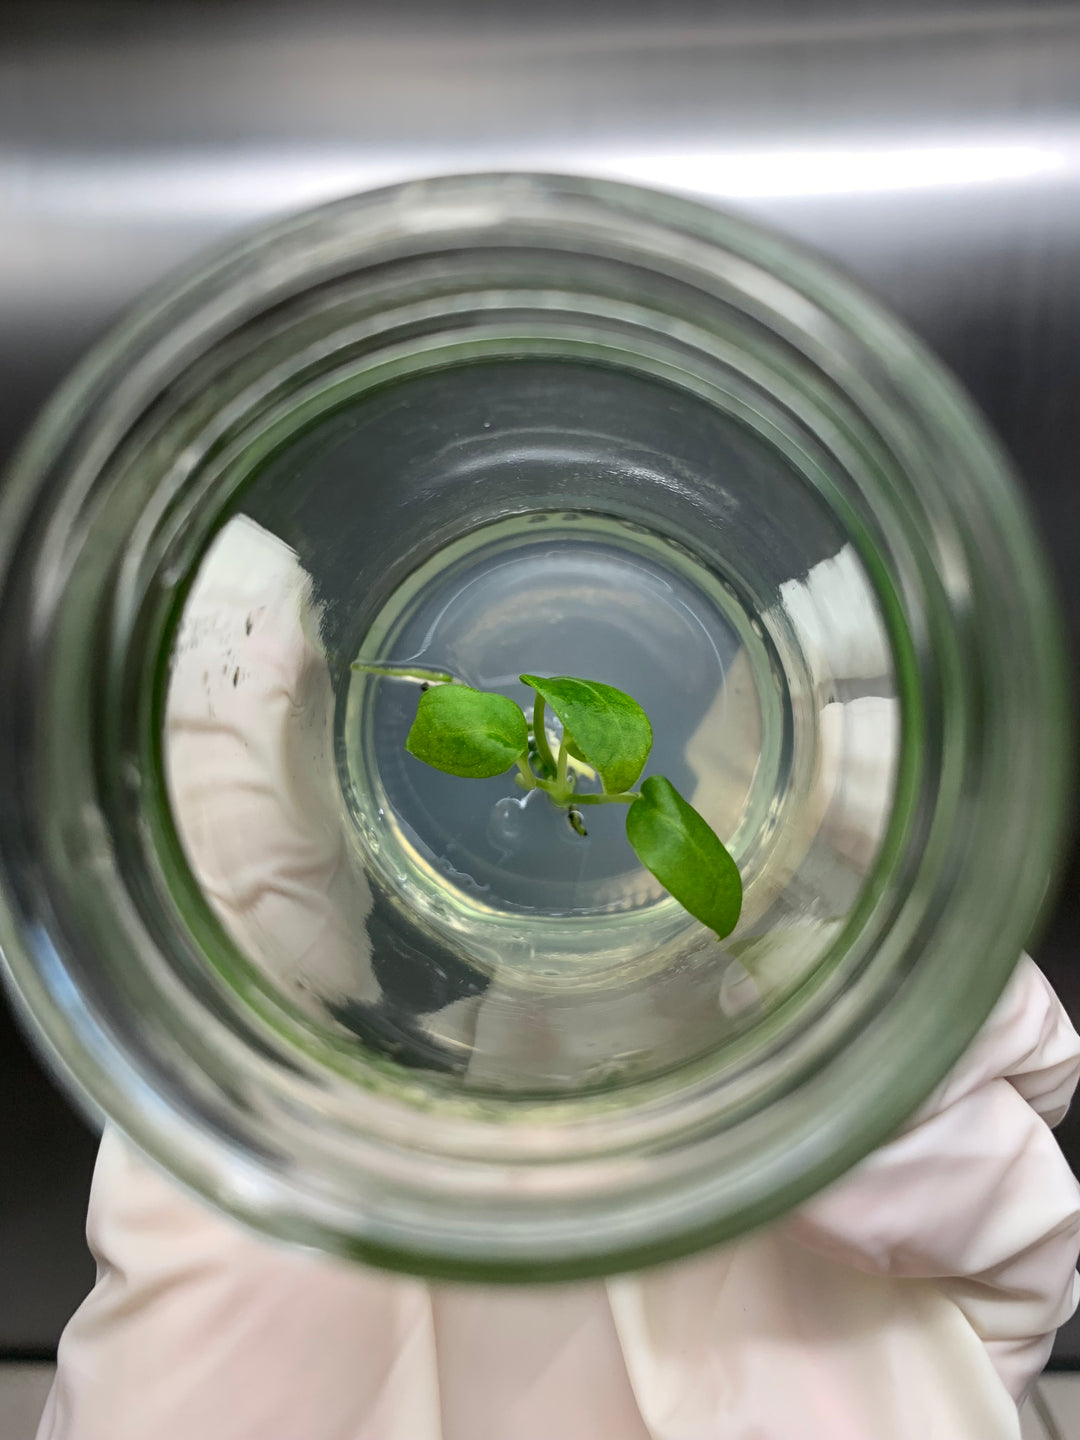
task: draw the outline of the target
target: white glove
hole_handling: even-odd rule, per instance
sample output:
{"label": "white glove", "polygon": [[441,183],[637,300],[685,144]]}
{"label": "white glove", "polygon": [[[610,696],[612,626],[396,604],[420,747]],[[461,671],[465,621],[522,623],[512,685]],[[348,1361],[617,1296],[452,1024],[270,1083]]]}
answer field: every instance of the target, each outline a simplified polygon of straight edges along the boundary
{"label": "white glove", "polygon": [[765,1440],[919,1440],[997,1440],[1020,1435],[1015,1405],[1045,1363],[1055,1330],[1077,1306],[1076,1258],[1080,1242],[1080,1192],[1047,1126],[1062,1117],[1080,1070],[1080,1041],[1035,964],[1025,958],[975,1044],[907,1129],[785,1222],[722,1252],[638,1279],[608,1282],[629,1367],[656,1440],[735,1436]]}
{"label": "white glove", "polygon": [[[248,1234],[177,1190],[109,1132],[101,1145],[87,1232],[100,1267],[97,1285],[67,1327],[38,1440],[519,1440],[867,1440],[1020,1440],[1015,1402],[1043,1365],[1053,1331],[1074,1309],[1080,1193],[1047,1127],[1063,1115],[1080,1071],[1080,1042],[1044,979],[1026,959],[973,1048],[903,1134],[786,1222],[691,1261],[611,1282],[533,1290],[433,1286],[278,1247]],[[280,967],[319,965],[322,982],[378,987],[356,940],[369,899],[320,803],[316,760],[325,736],[329,683],[312,631],[308,585],[291,552],[249,522],[234,521],[211,554],[193,596],[170,697],[170,759],[179,822],[199,875],[237,940],[272,954]],[[861,743],[871,802],[830,792],[826,802],[857,858],[860,808],[876,824],[874,746]],[[840,724],[870,724],[848,706]]]}

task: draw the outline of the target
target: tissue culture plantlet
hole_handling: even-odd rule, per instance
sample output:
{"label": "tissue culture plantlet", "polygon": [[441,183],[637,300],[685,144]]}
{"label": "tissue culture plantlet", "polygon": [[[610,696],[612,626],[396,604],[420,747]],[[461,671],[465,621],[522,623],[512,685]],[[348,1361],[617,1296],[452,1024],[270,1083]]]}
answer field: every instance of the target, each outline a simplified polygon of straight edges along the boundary
{"label": "tissue culture plantlet", "polygon": [[[652,748],[652,727],[643,709],[632,697],[612,686],[575,677],[522,674],[519,679],[534,691],[531,721],[516,702],[500,694],[475,690],[445,671],[354,662],[354,670],[422,683],[424,688],[405,745],[411,755],[438,770],[465,778],[490,778],[516,769],[516,784],[526,791],[542,790],[553,805],[566,810],[569,825],[582,837],[588,835],[583,813],[591,805],[626,804],[626,835],[639,860],[690,914],[722,938],[734,929],[742,906],[742,885],[737,865],[710,826],[663,775],[648,776],[635,790]],[[561,725],[561,735],[549,735],[545,716],[549,706]]]}

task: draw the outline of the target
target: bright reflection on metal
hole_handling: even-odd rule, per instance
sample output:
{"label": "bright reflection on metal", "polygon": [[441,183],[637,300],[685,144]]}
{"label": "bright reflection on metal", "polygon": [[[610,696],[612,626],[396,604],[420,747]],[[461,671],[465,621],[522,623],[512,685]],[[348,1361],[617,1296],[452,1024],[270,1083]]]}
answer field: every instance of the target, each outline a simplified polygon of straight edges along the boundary
{"label": "bright reflection on metal", "polygon": [[705,194],[738,198],[787,198],[963,188],[1039,178],[1063,173],[1080,162],[1080,143],[1072,146],[1016,143],[948,144],[751,150],[734,152],[711,150],[652,156],[612,157],[608,164],[627,178]]}
{"label": "bright reflection on metal", "polygon": [[728,150],[717,147],[633,151],[552,147],[456,151],[412,150],[397,156],[346,150],[224,150],[212,155],[154,154],[87,159],[44,153],[0,156],[0,208],[11,212],[32,211],[39,217],[77,217],[85,221],[203,222],[254,217],[425,174],[480,169],[520,168],[587,173],[680,190],[717,199],[776,199],[952,190],[1010,185],[1080,173],[1080,136],[1062,134],[1040,139],[909,144],[822,145]]}

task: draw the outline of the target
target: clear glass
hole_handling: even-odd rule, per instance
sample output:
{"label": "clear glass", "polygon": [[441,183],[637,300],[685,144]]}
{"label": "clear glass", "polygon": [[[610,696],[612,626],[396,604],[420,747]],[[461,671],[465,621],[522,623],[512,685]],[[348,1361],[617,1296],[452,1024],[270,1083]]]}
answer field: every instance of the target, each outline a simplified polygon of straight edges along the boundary
{"label": "clear glass", "polygon": [[[319,209],[234,245],[148,301],[83,364],[27,440],[0,497],[0,674],[17,701],[0,713],[0,767],[14,779],[0,815],[0,935],[16,993],[63,1074],[163,1166],[224,1208],[271,1233],[431,1275],[534,1279],[603,1272],[684,1252],[770,1219],[829,1181],[894,1129],[953,1064],[998,995],[1047,893],[1065,817],[1067,731],[1057,622],[1039,551],[999,450],[954,384],[898,325],[826,268],[743,221],[632,187],[539,176],[470,176],[412,184]],[[403,752],[417,689],[351,670],[355,658],[429,665],[524,701],[518,671],[583,674],[627,689],[645,703],[658,737],[650,769],[668,774],[727,842],[742,871],[746,904],[736,933],[720,945],[637,865],[616,806],[592,810],[584,839],[538,794],[524,800],[508,777],[472,783],[435,773]]]}

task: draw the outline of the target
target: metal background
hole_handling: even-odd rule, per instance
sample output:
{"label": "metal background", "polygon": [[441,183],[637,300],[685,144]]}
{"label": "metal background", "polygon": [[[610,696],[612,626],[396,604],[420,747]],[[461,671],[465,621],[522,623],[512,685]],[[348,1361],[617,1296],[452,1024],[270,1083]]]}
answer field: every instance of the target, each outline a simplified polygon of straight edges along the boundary
{"label": "metal background", "polygon": [[[962,378],[1013,454],[1043,528],[1075,646],[1080,624],[1080,8],[983,3],[687,4],[396,4],[391,8],[158,3],[0,8],[0,464],[61,375],[144,286],[225,233],[292,209],[414,174],[496,168],[555,169],[634,179],[735,207],[804,240],[838,262],[902,315]],[[42,1078],[5,1015],[0,1016],[0,1351],[45,1353],[93,1275],[80,1235],[94,1141]],[[1035,952],[1075,1016],[1080,1016],[1080,975],[1071,960],[1080,935],[1080,868],[1074,858],[1057,911]],[[1080,1327],[1059,1339],[1058,1358],[1080,1362]],[[1080,1159],[1080,1122],[1061,1132],[1075,1165]]]}

